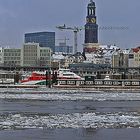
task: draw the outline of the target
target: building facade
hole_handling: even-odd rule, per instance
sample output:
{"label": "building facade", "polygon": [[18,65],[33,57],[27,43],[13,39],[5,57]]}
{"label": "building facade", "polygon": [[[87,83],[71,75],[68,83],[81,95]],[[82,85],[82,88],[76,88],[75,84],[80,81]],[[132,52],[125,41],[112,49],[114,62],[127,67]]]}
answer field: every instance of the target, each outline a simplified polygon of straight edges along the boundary
{"label": "building facade", "polygon": [[85,59],[81,53],[79,52],[75,53],[77,54],[69,55],[65,56],[65,60],[64,67],[68,68],[70,64],[75,64],[82,63]]}
{"label": "building facade", "polygon": [[59,46],[55,46],[55,53],[69,54],[72,54],[73,52],[73,46],[69,46],[65,44],[67,43],[59,43]]}
{"label": "building facade", "polygon": [[46,67],[51,67],[52,53],[51,49],[47,47],[42,48],[44,47],[39,47],[39,52],[40,52],[39,56],[40,54],[40,59],[39,63],[41,63],[38,65]]}
{"label": "building facade", "polygon": [[93,54],[89,53],[85,55],[86,57],[86,61],[94,64],[104,64],[105,62],[103,55],[99,54],[97,54],[91,53]]}
{"label": "building facade", "polygon": [[86,62],[88,63],[80,63],[74,64],[70,64],[69,67],[71,70],[72,71],[79,75],[83,77],[86,76],[96,76],[100,74],[103,74],[110,73],[110,67],[111,67],[110,65],[102,64],[96,64],[90,63]]}
{"label": "building facade", "polygon": [[3,65],[6,66],[21,66],[21,59],[22,53],[21,48],[4,48],[3,51]]}
{"label": "building facade", "polygon": [[25,43],[39,43],[39,46],[42,47],[47,47],[51,48],[54,53],[55,49],[55,32],[37,32],[33,33],[26,33],[25,36]]}
{"label": "building facade", "polygon": [[138,48],[133,48],[130,50],[129,57],[129,67],[140,67],[140,47],[136,47]]}
{"label": "building facade", "polygon": [[121,48],[117,47],[119,46],[113,45],[100,45],[101,50],[102,48],[102,52],[104,59],[105,63],[104,61],[105,64],[110,64],[112,67],[112,55]]}
{"label": "building facade", "polygon": [[85,50],[84,53],[85,51],[86,61],[88,62],[96,64],[112,64],[112,54],[118,50],[119,48],[117,46],[111,45],[98,45],[100,44],[92,45],[94,44],[87,46],[87,43],[84,49]]}
{"label": "building facade", "polygon": [[50,67],[51,65],[51,56],[52,52],[50,48],[46,47],[41,47],[40,48],[39,43],[26,43],[23,45],[22,52],[23,52],[22,55],[22,66],[43,66]]}
{"label": "building facade", "polygon": [[39,46],[40,48],[39,43],[25,43],[23,46],[22,50],[23,54],[22,59],[22,66],[39,66]]}
{"label": "building facade", "polygon": [[129,52],[129,50],[120,50],[116,51],[114,54],[113,52],[112,59],[112,67],[115,68],[113,67],[120,68],[128,68],[129,64],[128,66]]}

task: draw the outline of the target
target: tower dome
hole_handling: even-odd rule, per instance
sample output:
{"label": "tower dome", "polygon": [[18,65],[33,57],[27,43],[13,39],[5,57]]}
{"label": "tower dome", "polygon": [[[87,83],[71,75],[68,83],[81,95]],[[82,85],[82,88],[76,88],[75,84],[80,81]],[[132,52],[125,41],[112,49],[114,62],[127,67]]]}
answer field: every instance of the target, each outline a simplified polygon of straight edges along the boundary
{"label": "tower dome", "polygon": [[88,7],[95,7],[95,2],[92,1],[94,0],[90,0],[90,4],[89,2]]}

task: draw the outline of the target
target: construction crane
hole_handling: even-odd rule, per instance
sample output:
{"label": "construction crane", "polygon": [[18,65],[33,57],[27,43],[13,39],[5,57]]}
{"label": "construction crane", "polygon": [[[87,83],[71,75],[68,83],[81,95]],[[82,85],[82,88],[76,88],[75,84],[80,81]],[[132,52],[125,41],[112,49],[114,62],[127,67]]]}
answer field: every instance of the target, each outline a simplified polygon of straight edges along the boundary
{"label": "construction crane", "polygon": [[73,52],[74,50],[74,54],[77,53],[78,39],[77,40],[78,32],[79,32],[83,29],[82,28],[76,27],[67,27],[65,24],[61,26],[56,26],[56,28],[63,31],[64,30],[72,30],[74,33],[74,47]]}

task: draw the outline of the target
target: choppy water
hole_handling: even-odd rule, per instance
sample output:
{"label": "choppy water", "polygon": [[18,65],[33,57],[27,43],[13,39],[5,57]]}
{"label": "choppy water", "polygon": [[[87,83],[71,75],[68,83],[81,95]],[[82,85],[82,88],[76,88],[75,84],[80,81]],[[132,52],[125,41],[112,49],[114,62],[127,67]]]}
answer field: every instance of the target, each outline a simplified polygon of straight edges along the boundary
{"label": "choppy water", "polygon": [[0,90],[0,140],[19,140],[19,136],[21,140],[40,140],[44,139],[53,140],[64,140],[66,139],[71,140],[71,138],[74,140],[93,140],[91,139],[100,140],[104,140],[106,135],[107,139],[105,140],[122,140],[126,139],[128,140],[132,139],[133,135],[131,134],[135,134],[135,140],[139,140],[138,139],[140,135],[139,131],[140,125],[140,93],[114,93],[94,91],[95,92],[89,91],[73,90],[69,91],[65,90],[48,90],[44,88],[35,90],[37,89],[32,90],[28,89],[4,89]]}

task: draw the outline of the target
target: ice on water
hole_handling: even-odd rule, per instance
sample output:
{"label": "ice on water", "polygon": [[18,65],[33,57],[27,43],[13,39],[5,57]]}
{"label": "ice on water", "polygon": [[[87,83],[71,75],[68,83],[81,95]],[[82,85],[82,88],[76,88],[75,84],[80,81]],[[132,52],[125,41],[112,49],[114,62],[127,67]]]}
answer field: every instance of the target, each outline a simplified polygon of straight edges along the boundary
{"label": "ice on water", "polygon": [[[50,128],[126,128],[135,127],[139,128],[140,126],[140,116],[139,112],[107,112],[103,113],[99,112],[83,112],[79,113],[57,114],[53,114],[23,113],[17,112],[13,113],[7,112],[9,113],[0,114],[0,130],[17,129],[26,129],[31,128],[29,129],[35,128],[39,129]],[[88,100],[93,101],[97,101],[101,102],[105,100],[112,101],[125,101],[134,100],[139,101],[140,99],[140,94],[138,93],[121,93],[97,92],[77,90],[56,90],[52,89],[48,90],[44,89],[36,89],[32,90],[28,89],[4,89],[0,91],[0,99],[8,99],[13,100],[11,99],[26,100],[38,100],[53,101],[57,100],[68,101]]]}
{"label": "ice on water", "polygon": [[34,100],[70,100],[91,100],[96,101],[94,100],[100,101],[109,100],[122,100],[126,101],[131,100],[140,100],[140,94],[138,93],[126,93],[120,92],[116,93],[106,92],[93,91],[77,90],[66,90],[50,89],[43,88],[39,89],[4,89],[0,90],[0,99],[17,99]]}
{"label": "ice on water", "polygon": [[0,128],[1,130],[10,129],[29,129],[36,128],[40,129],[49,128],[121,128],[140,127],[140,116],[135,112],[130,114],[126,113],[122,113],[121,112],[117,113],[105,113],[107,114],[101,113],[83,113],[63,114],[50,115],[46,114],[30,114],[32,115],[26,114],[8,114],[3,116],[1,113],[0,122]]}

